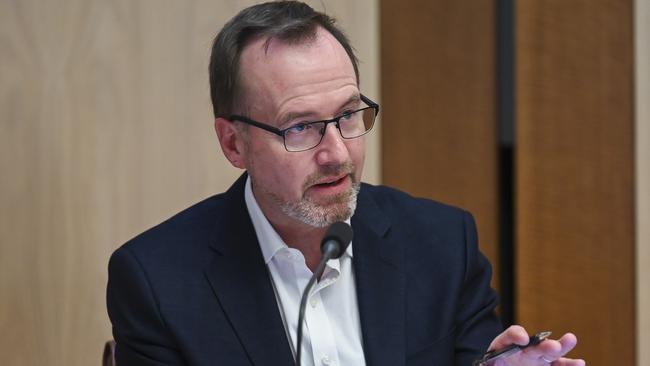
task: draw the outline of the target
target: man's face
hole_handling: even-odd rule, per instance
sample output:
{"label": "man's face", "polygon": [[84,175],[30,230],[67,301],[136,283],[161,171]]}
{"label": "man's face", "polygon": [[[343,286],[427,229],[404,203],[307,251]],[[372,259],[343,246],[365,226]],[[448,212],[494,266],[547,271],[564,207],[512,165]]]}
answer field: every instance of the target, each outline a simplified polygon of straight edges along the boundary
{"label": "man's face", "polygon": [[[364,137],[350,140],[343,139],[334,124],[329,124],[319,146],[310,150],[299,152],[287,152],[281,137],[257,128],[249,127],[245,139],[243,159],[253,183],[253,192],[262,209],[271,222],[277,224],[291,224],[293,219],[314,227],[325,227],[336,221],[348,219],[353,213],[364,161]],[[299,44],[288,44],[274,39],[265,47],[266,38],[254,41],[243,50],[240,60],[240,71],[245,110],[239,112],[253,119],[283,129],[299,122],[329,119],[360,107],[359,94],[355,72],[349,57],[337,40],[326,31],[319,29],[315,40]]]}

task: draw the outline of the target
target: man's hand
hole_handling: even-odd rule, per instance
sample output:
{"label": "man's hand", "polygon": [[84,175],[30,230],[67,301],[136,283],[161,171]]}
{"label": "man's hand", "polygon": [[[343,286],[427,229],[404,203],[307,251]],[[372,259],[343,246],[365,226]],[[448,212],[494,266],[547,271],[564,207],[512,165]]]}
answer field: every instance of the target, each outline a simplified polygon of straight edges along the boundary
{"label": "man's hand", "polygon": [[[500,359],[495,362],[495,366],[544,366],[548,365],[557,366],[585,366],[585,361],[581,360],[571,359],[562,357],[574,348],[577,343],[577,339],[575,335],[568,333],[557,340],[546,339],[536,346],[531,346],[507,357]],[[528,344],[529,340],[529,335],[523,327],[514,325],[510,327],[495,338],[490,345],[489,350],[498,350],[513,344],[522,345]]]}

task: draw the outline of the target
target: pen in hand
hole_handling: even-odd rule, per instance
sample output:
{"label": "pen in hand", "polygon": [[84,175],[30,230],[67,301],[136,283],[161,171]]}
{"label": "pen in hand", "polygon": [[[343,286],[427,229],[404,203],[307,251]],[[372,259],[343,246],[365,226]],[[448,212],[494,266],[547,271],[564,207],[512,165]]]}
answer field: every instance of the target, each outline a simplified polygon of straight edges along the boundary
{"label": "pen in hand", "polygon": [[535,336],[530,337],[528,345],[518,345],[514,344],[506,347],[500,350],[496,350],[490,351],[484,354],[482,358],[474,362],[471,366],[484,366],[491,365],[495,361],[501,358],[503,358],[520,351],[525,348],[537,345],[547,338],[551,335],[551,331],[546,331],[533,335]]}

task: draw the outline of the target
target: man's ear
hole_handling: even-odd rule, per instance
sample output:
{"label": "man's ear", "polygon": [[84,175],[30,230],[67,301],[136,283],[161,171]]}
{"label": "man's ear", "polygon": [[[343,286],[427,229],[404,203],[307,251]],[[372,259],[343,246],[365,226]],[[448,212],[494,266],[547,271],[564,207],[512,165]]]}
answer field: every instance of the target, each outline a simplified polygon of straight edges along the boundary
{"label": "man's ear", "polygon": [[230,162],[234,166],[241,169],[246,169],[245,162],[246,161],[245,156],[246,153],[244,137],[237,129],[234,125],[232,121],[219,117],[215,118],[215,130],[217,134],[223,154]]}

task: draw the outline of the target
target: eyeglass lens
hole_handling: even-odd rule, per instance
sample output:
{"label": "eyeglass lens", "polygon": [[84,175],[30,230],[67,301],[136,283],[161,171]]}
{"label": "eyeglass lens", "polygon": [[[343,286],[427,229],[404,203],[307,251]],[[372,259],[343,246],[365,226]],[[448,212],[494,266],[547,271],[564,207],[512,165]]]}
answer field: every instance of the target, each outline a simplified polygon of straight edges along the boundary
{"label": "eyeglass lens", "polygon": [[[318,123],[300,124],[286,131],[284,135],[285,145],[288,151],[300,151],[310,149],[318,145],[321,141],[325,132],[327,122],[316,122]],[[372,128],[375,120],[375,109],[370,107],[341,116],[338,120],[339,132],[343,138],[350,139],[361,136]]]}

